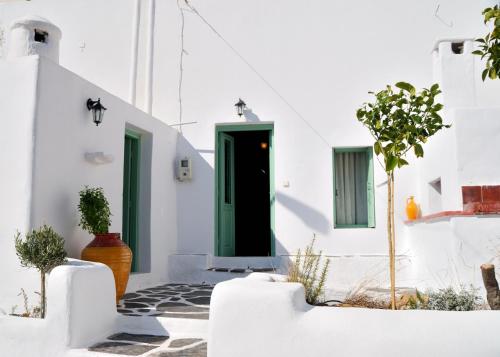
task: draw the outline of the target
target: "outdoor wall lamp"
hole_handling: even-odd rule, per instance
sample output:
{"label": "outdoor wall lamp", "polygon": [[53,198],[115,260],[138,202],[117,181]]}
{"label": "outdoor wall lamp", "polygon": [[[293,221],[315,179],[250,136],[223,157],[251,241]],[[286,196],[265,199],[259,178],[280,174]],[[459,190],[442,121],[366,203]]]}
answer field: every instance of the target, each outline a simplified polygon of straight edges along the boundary
{"label": "outdoor wall lamp", "polygon": [[237,113],[240,117],[242,116],[244,111],[246,108],[246,104],[240,97],[239,100],[235,105],[237,108]]}
{"label": "outdoor wall lamp", "polygon": [[93,119],[93,121],[96,125],[97,126],[101,123],[103,119],[104,113],[107,109],[100,103],[100,99],[99,97],[97,101],[93,101],[90,97],[87,101],[87,107],[89,111],[92,111]]}

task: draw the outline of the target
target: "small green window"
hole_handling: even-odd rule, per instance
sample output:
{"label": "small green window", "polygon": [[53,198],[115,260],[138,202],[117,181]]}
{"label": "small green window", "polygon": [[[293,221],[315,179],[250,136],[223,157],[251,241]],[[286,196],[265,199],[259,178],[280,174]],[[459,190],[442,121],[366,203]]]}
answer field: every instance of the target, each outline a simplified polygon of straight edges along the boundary
{"label": "small green window", "polygon": [[333,148],[334,206],[334,224],[335,228],[375,228],[374,186],[373,181],[373,155],[371,146],[362,148]]}

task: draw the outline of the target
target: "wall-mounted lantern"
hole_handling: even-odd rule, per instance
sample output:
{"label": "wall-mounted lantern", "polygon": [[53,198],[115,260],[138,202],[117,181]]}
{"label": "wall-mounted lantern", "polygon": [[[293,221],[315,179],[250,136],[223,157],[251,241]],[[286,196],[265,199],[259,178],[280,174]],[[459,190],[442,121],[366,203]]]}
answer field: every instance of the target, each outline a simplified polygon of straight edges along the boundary
{"label": "wall-mounted lantern", "polygon": [[239,100],[235,105],[237,108],[237,113],[240,117],[242,116],[244,111],[246,108],[246,104],[240,97]]}
{"label": "wall-mounted lantern", "polygon": [[93,101],[90,97],[87,101],[87,107],[89,111],[92,111],[93,119],[93,121],[96,125],[97,126],[101,123],[103,119],[104,113],[107,109],[100,103],[100,99],[99,97],[97,101]]}

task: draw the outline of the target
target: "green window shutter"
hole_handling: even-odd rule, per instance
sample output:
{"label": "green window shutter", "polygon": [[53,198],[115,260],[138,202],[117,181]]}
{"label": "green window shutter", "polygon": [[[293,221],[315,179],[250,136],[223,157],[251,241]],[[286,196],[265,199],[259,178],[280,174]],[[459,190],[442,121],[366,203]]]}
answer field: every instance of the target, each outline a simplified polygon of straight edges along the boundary
{"label": "green window shutter", "polygon": [[367,148],[368,166],[367,192],[367,197],[368,219],[368,227],[373,228],[375,227],[375,206],[374,183],[374,172],[373,151],[371,147]]}
{"label": "green window shutter", "polygon": [[374,179],[373,174],[373,151],[372,147],[344,147],[342,148],[334,148],[332,157],[333,171],[333,200],[334,228],[371,228],[375,227]]}

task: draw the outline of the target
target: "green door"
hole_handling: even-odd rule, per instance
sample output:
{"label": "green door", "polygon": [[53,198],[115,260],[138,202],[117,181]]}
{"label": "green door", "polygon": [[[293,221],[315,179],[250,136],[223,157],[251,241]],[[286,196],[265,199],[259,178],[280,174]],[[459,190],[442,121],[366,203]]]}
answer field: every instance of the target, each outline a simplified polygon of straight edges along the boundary
{"label": "green door", "polygon": [[139,171],[140,149],[140,136],[133,133],[127,133],[125,136],[124,159],[123,199],[122,240],[132,249],[133,257],[131,271],[136,273],[138,266],[138,208],[139,186]]}
{"label": "green door", "polygon": [[219,140],[219,178],[219,202],[218,206],[220,211],[219,214],[219,235],[218,239],[219,245],[219,256],[235,256],[235,230],[234,177],[234,138],[224,133],[220,133]]}

